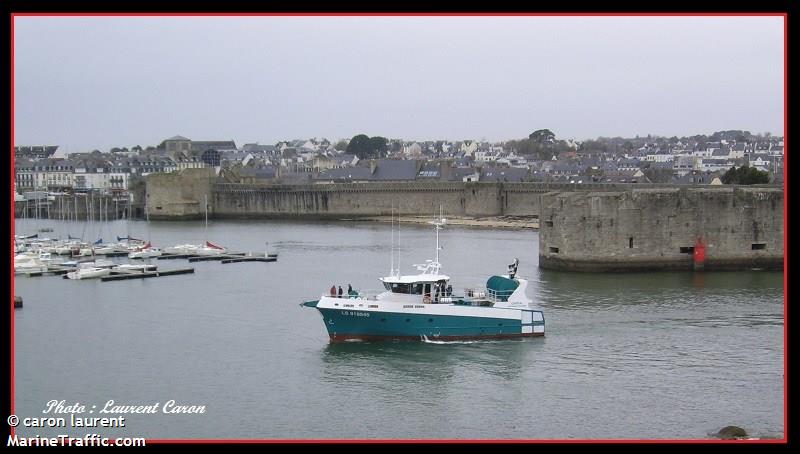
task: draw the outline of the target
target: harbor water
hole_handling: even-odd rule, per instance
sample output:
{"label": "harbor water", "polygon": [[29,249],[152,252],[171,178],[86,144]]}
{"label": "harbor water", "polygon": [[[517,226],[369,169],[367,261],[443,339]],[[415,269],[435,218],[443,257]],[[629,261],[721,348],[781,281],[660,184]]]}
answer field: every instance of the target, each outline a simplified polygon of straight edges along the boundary
{"label": "harbor water", "polygon": [[[151,260],[161,268],[195,267],[195,274],[112,282],[67,280],[58,276],[14,277],[14,293],[24,298],[24,308],[14,311],[15,411],[20,418],[69,415],[42,414],[51,400],[83,405],[87,416],[120,416],[99,413],[107,405],[158,406],[156,413],[127,413],[124,428],[16,427],[21,437],[94,434],[167,439],[705,439],[724,426],[737,425],[758,438],[782,438],[784,429],[784,273],[760,271],[704,273],[681,272],[594,274],[544,271],[538,268],[538,232],[531,230],[503,230],[448,226],[441,233],[443,273],[450,276],[454,291],[484,285],[491,274],[503,274],[516,257],[520,259],[519,275],[529,279],[528,295],[545,315],[546,337],[521,340],[441,342],[365,342],[330,344],[320,313],[299,303],[318,297],[333,285],[364,290],[380,288],[379,278],[390,273],[392,226],[367,222],[229,221],[163,222],[125,221],[94,223],[24,219],[15,221],[16,234],[32,234],[45,225],[55,231],[39,236],[82,236],[89,241],[131,235],[161,247],[207,240],[233,250],[278,253],[277,263],[234,263]],[[413,273],[413,265],[434,257],[435,239],[432,226],[403,225],[399,232],[399,268],[404,275]],[[204,413],[163,413],[164,406],[172,401],[181,406],[203,406]]]}

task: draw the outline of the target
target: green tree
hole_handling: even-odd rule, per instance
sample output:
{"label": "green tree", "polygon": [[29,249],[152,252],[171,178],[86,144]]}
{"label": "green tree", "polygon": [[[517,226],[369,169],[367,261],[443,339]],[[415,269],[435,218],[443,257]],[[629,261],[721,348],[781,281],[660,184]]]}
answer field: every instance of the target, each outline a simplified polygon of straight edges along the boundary
{"label": "green tree", "polygon": [[580,151],[589,152],[607,152],[608,148],[605,143],[597,140],[586,140],[581,144]]}
{"label": "green tree", "polygon": [[625,152],[630,153],[633,151],[634,147],[634,145],[629,141],[625,141],[622,146],[623,150],[625,150]]}
{"label": "green tree", "polygon": [[366,159],[371,157],[372,152],[370,140],[368,136],[363,134],[360,134],[353,137],[348,144],[346,149],[347,153],[355,154],[359,159]]}
{"label": "green tree", "polygon": [[653,183],[667,183],[671,182],[673,175],[672,169],[666,168],[647,168],[643,170],[644,175]]}
{"label": "green tree", "polygon": [[529,155],[533,153],[530,139],[523,139],[518,141],[512,140],[507,143],[508,148],[515,150],[516,153],[523,155]]}
{"label": "green tree", "polygon": [[533,132],[529,135],[529,139],[536,143],[540,144],[551,143],[555,140],[555,134],[548,129],[540,129],[542,130],[537,130]]}
{"label": "green tree", "polygon": [[384,137],[378,136],[374,136],[369,139],[373,152],[376,156],[374,157],[384,157],[388,149],[388,139]]}
{"label": "green tree", "polygon": [[335,146],[334,145],[335,150],[341,151],[345,151],[347,148],[348,142],[344,140],[339,140],[341,141],[337,142]]}
{"label": "green tree", "polygon": [[392,152],[398,152],[402,150],[403,144],[401,140],[393,140],[392,139],[390,148]]}
{"label": "green tree", "polygon": [[360,159],[372,159],[379,158],[384,156],[388,146],[388,141],[386,138],[377,136],[371,138],[364,134],[360,134],[353,137],[350,141],[346,149],[347,153],[355,154]]}
{"label": "green tree", "polygon": [[737,184],[741,185],[764,184],[769,183],[769,175],[768,173],[746,165],[738,168],[732,167],[720,178],[724,184]]}

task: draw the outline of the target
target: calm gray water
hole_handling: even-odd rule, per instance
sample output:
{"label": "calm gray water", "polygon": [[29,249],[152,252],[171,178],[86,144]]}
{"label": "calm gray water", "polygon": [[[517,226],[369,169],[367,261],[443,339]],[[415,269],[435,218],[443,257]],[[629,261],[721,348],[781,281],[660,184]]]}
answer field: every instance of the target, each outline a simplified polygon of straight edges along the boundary
{"label": "calm gray water", "polygon": [[[73,281],[51,276],[15,278],[15,293],[24,298],[24,308],[15,312],[15,410],[20,417],[41,416],[47,402],[53,399],[100,408],[109,400],[125,405],[163,404],[172,399],[183,405],[205,405],[205,414],[127,414],[127,427],[120,429],[16,429],[25,436],[93,433],[161,439],[387,438],[506,439],[706,438],[726,425],[738,425],[757,437],[782,437],[784,416],[783,274],[774,272],[585,274],[543,271],[538,268],[538,232],[447,227],[442,233],[441,262],[455,289],[484,284],[490,275],[504,272],[516,256],[520,259],[519,275],[530,279],[529,295],[545,313],[547,337],[517,341],[488,341],[440,344],[409,342],[330,344],[319,313],[298,303],[317,297],[333,284],[374,290],[390,267],[390,225],[353,222],[306,223],[285,221],[211,222],[206,235],[203,222],[168,223],[124,221],[96,224],[17,220],[16,233],[33,233],[39,226],[52,226],[55,236],[82,235],[88,239],[130,234],[164,246],[207,239],[234,249],[279,252],[278,263],[189,263],[184,260],[156,260],[160,268],[195,267],[195,274],[121,282]],[[412,266],[434,256],[433,228],[404,225],[401,231],[401,272],[411,274]]]}

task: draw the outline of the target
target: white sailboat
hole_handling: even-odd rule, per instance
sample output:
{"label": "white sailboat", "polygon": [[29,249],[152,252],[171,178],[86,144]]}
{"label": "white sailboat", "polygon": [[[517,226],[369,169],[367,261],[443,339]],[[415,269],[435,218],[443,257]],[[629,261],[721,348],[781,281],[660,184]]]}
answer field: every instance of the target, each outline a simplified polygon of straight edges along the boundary
{"label": "white sailboat", "polygon": [[76,280],[85,279],[97,278],[109,275],[111,272],[111,268],[91,267],[85,268],[80,268],[75,271],[66,274],[67,278]]}
{"label": "white sailboat", "polygon": [[128,257],[132,259],[143,259],[157,257],[161,256],[162,252],[160,248],[153,247],[149,241],[142,247],[129,253]]}
{"label": "white sailboat", "polygon": [[[206,239],[204,244],[200,245],[192,244],[185,244],[168,247],[164,249],[164,253],[186,255],[191,254],[208,256],[213,255],[218,255],[226,253],[228,249],[210,242]],[[205,197],[205,236],[207,239],[208,217],[208,207],[207,194]]]}

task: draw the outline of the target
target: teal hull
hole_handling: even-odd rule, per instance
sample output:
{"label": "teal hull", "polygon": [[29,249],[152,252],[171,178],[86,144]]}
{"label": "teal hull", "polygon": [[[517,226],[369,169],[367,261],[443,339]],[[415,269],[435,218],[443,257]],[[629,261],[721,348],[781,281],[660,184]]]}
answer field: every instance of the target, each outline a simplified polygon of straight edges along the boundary
{"label": "teal hull", "polygon": [[[513,320],[502,318],[416,314],[374,311],[370,312],[322,308],[318,308],[332,341],[344,341],[354,339],[368,340],[389,339],[400,339],[419,340],[425,337],[431,340],[448,340],[544,336],[543,332],[523,332],[523,325],[520,320]],[[528,327],[545,325],[543,320],[524,325]]]}

